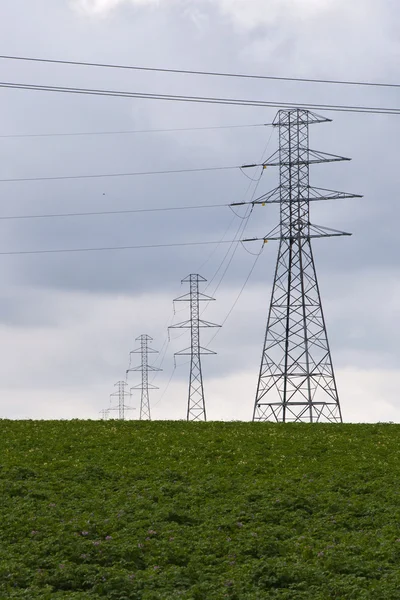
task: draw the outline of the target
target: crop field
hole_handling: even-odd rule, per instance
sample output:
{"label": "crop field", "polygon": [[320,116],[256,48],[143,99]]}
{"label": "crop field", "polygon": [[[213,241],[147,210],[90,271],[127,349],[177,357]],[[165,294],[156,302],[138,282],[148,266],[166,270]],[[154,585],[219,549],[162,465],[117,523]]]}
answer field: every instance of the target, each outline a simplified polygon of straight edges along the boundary
{"label": "crop field", "polygon": [[0,598],[50,599],[218,600],[227,598],[241,600],[315,600],[344,599],[398,600],[400,596],[400,426],[391,424],[361,425],[329,425],[283,424],[89,421],[4,421],[0,421],[1,444],[0,473]]}

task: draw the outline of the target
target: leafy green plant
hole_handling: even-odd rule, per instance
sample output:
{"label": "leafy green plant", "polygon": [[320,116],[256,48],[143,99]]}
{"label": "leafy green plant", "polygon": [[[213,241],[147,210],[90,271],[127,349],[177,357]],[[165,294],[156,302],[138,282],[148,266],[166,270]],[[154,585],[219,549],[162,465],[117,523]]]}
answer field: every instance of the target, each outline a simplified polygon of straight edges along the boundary
{"label": "leafy green plant", "polygon": [[398,600],[400,585],[400,486],[400,427],[392,424],[360,425],[302,425],[287,424],[85,421],[2,421],[0,427],[2,442],[0,473],[0,598],[55,599],[219,600],[227,598],[241,600],[348,600]]}

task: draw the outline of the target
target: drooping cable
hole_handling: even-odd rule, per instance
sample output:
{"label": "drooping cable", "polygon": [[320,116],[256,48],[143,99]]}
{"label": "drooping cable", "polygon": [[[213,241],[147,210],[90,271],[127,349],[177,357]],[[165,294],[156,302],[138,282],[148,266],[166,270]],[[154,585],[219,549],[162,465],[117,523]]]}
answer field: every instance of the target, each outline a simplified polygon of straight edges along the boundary
{"label": "drooping cable", "polygon": [[342,105],[315,103],[295,102],[273,101],[233,98],[196,96],[189,96],[173,94],[148,93],[113,90],[84,88],[73,87],[18,83],[14,82],[0,82],[0,88],[21,90],[28,91],[37,91],[57,93],[85,95],[101,97],[112,97],[157,100],[194,103],[209,104],[215,104],[239,106],[281,108],[297,108],[338,112],[396,115],[400,115],[400,108],[396,107],[383,107],[356,105]]}
{"label": "drooping cable", "polygon": [[42,133],[5,134],[0,134],[0,139],[37,138],[70,137],[95,136],[122,135],[144,134],[182,132],[203,131],[233,129],[238,129],[264,127],[272,126],[272,123],[258,123],[260,124],[226,125],[221,125],[198,127],[187,127],[175,128],[153,129],[131,130],[102,131],[80,132],[64,132]]}
{"label": "drooping cable", "polygon": [[61,60],[33,57],[9,55],[0,55],[0,59],[18,61],[24,61],[62,65],[83,66],[102,68],[156,72],[221,77],[284,81],[293,82],[327,84],[358,86],[367,86],[378,87],[399,88],[400,84],[396,83],[384,82],[344,80],[280,76],[223,72],[169,68],[151,67],[93,62],[83,61]]}

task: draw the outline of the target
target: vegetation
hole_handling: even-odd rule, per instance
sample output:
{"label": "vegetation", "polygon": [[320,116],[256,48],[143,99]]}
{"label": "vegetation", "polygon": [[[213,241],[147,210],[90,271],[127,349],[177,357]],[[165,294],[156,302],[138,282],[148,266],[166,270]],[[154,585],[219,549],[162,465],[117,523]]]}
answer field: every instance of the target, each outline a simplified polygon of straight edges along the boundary
{"label": "vegetation", "polygon": [[217,600],[221,599],[258,600],[398,599],[400,587],[400,426],[389,424],[365,425],[284,425],[241,423],[220,423],[85,421],[5,421],[0,421],[2,446],[0,462],[0,598],[52,599]]}

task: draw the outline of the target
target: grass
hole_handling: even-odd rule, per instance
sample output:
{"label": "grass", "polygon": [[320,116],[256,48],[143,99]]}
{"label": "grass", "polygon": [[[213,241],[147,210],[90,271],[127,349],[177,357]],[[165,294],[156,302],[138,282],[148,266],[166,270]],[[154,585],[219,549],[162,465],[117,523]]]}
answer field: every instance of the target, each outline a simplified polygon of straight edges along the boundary
{"label": "grass", "polygon": [[228,598],[239,600],[312,600],[349,599],[398,600],[400,596],[400,426],[389,424],[365,425],[285,425],[238,423],[220,423],[85,421],[4,421],[0,421],[1,446],[0,471],[0,598],[53,599],[216,600]]}

